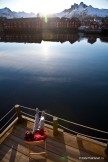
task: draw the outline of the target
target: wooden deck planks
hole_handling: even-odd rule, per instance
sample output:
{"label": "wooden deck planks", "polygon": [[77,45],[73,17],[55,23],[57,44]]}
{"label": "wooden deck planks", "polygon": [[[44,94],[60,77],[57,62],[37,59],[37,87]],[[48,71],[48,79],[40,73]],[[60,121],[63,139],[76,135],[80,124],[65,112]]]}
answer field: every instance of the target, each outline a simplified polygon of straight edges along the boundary
{"label": "wooden deck planks", "polygon": [[[20,151],[13,149],[15,148],[10,148],[10,146],[5,145],[3,146],[2,147],[1,156],[0,157],[1,157],[3,161],[8,162],[26,162],[24,161],[29,162],[29,160],[28,155],[27,157],[24,153],[23,155],[23,152],[18,152]],[[35,160],[31,160],[34,162],[35,162]]]}
{"label": "wooden deck planks", "polygon": [[[12,136],[14,135],[9,135],[11,136],[7,138],[1,146],[1,150],[5,152],[4,153],[5,157],[2,158],[6,160],[7,157],[7,160],[10,159],[10,156],[13,151],[13,154],[14,156],[16,161],[20,160],[19,159],[18,155],[20,154],[21,155],[26,159],[27,158],[28,160],[28,157],[24,157],[27,156],[28,152],[28,151],[27,147],[24,147],[24,141],[23,144],[21,140],[22,139],[19,139],[15,137]],[[57,160],[58,162],[61,161],[60,158],[61,157],[55,154],[55,156],[52,152],[48,151],[47,153],[48,157],[47,161],[51,161],[55,160],[53,161]],[[42,157],[36,156],[37,158],[38,160],[38,158],[42,160],[41,161],[46,158],[44,158],[44,156]],[[38,149],[40,148],[36,149],[33,149],[33,151],[42,151]],[[15,152],[17,154],[16,158],[15,156]],[[52,160],[48,159],[50,158],[54,160]],[[37,159],[34,157],[33,157],[33,158]],[[22,145],[20,144],[22,143]]]}
{"label": "wooden deck planks", "polygon": [[[4,141],[1,145],[0,148],[0,160],[3,162],[25,162],[23,161],[30,162],[35,162],[33,161],[40,162],[63,162],[61,161],[68,162],[82,162],[82,160],[79,160],[80,155],[81,156],[89,157],[96,156],[92,154],[88,152],[88,153],[81,150],[79,150],[77,143],[76,137],[65,133],[61,133],[58,137],[53,137],[53,133],[51,128],[46,128],[48,134],[47,143],[47,157],[46,159],[44,155],[36,155],[35,157],[33,154],[29,160],[28,153],[28,149],[24,141],[24,134],[26,130],[32,130],[33,124],[32,122],[28,121],[26,122],[23,123],[25,124],[19,124],[15,125],[13,130],[10,134]],[[33,153],[34,152],[43,151],[44,146],[36,146],[32,148]],[[105,162],[107,160],[101,160],[101,162]],[[85,161],[89,162],[89,160],[87,160]]]}
{"label": "wooden deck planks", "polygon": [[[52,151],[52,152],[61,156],[65,155],[65,153],[68,157],[68,154],[71,158],[72,155],[76,155],[77,159],[79,155],[80,154],[78,149],[75,149],[71,150],[73,149],[69,146],[67,145],[66,147],[65,143],[61,143],[57,141],[52,140],[54,139],[48,138],[47,141],[47,150]],[[22,129],[22,133],[21,130],[20,132],[21,134],[17,133],[17,136],[21,138],[24,138],[20,135],[22,134],[23,131],[24,132],[23,128],[20,129]],[[11,138],[14,139],[14,137]],[[20,144],[20,141],[19,142]]]}
{"label": "wooden deck planks", "polygon": [[15,162],[13,161],[18,162],[19,161],[21,154],[22,153],[16,152],[18,151],[13,148],[8,146],[8,145],[3,144],[0,146],[1,152],[0,150],[1,154],[2,160],[11,162]]}
{"label": "wooden deck planks", "polygon": [[[70,145],[66,145],[65,140],[64,141],[62,136],[61,138],[63,139],[61,141],[60,137],[52,138],[49,137],[47,140],[47,145],[49,149],[50,147],[50,150],[55,150],[56,155],[57,153],[62,154],[65,152],[71,156],[74,154],[75,156],[75,153],[77,158],[80,154],[80,153],[84,156],[93,155],[89,153],[87,153],[85,152],[80,150],[76,147],[73,147],[77,145],[74,145],[72,148]],[[20,126],[16,128],[18,130],[16,131],[15,129],[15,132],[18,137],[23,138],[25,129],[27,129],[27,128],[23,126],[21,129]],[[74,143],[75,143],[75,139],[77,144],[77,139],[76,141],[75,137],[71,137],[70,135],[67,135],[67,137],[66,137],[69,142],[74,141]],[[19,131],[20,128],[20,133],[18,133]],[[66,135],[66,134],[64,135],[65,137]]]}

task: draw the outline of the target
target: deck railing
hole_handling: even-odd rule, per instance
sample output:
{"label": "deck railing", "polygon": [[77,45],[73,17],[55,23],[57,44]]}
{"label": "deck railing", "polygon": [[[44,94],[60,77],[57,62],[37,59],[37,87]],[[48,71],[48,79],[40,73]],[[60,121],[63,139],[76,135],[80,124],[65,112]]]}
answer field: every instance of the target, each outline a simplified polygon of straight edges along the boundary
{"label": "deck railing", "polygon": [[[66,120],[59,117],[57,117],[46,112],[45,113],[45,123],[49,124],[53,126],[53,134],[54,136],[58,135],[59,131],[59,127],[60,128],[66,131],[66,132],[71,133],[76,135],[80,135],[96,140],[103,141],[104,143],[108,142],[108,137],[108,132],[106,131],[101,130],[93,128],[80,124]],[[1,122],[4,120],[6,121],[7,116],[9,116],[11,112],[15,111],[14,112],[14,113],[8,121],[3,125],[2,124],[2,128],[0,128],[0,133],[3,134],[3,132],[10,124],[13,120],[17,121],[22,122],[23,116],[30,117],[28,118],[34,119],[35,112],[35,108],[32,108],[19,105],[15,105],[9,112],[0,119],[0,123]],[[104,134],[106,138],[104,138],[96,137],[82,133],[81,133],[75,129],[76,127],[80,127],[79,130],[83,129],[81,128],[85,129],[99,133]],[[74,128],[75,130],[68,128],[69,123],[70,124],[74,126]],[[65,124],[62,123],[67,123],[66,127]]]}
{"label": "deck railing", "polygon": [[[17,117],[17,113],[15,111],[15,106],[9,110],[8,113],[5,114],[0,120],[1,126],[3,127],[0,127],[0,136],[1,134],[4,130],[7,126],[8,127],[11,122]],[[11,115],[10,116],[10,114],[11,114]],[[3,123],[2,124],[2,122],[3,122]]]}

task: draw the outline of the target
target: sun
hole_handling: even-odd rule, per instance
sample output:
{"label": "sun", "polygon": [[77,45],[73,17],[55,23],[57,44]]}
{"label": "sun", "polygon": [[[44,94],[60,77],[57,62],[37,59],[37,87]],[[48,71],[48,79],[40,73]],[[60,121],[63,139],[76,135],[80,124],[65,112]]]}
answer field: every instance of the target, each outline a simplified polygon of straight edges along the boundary
{"label": "sun", "polygon": [[57,13],[62,11],[65,7],[62,6],[66,4],[64,2],[68,3],[65,1],[67,0],[62,0],[62,3],[61,0],[52,0],[54,1],[50,0],[29,0],[31,1],[24,0],[20,0],[16,1],[12,0],[8,0],[12,2],[11,4],[10,2],[10,7],[11,5],[10,9],[14,10],[12,11],[21,12],[23,11],[29,13],[31,12],[36,14],[39,13],[43,14],[43,16],[50,14],[52,14]]}
{"label": "sun", "polygon": [[35,13],[39,13],[43,14],[43,16],[50,14],[56,13],[57,9],[56,11],[57,7],[57,2],[56,1],[48,0],[35,0],[35,4],[34,2],[33,4],[34,0],[31,0],[29,1],[33,3],[27,3],[26,1],[26,6],[25,7],[29,8],[30,11],[30,9]]}
{"label": "sun", "polygon": [[44,16],[50,14],[51,14],[55,12],[55,8],[56,8],[54,4],[54,2],[52,6],[51,0],[44,0],[46,1],[40,0],[38,3],[39,9],[40,14],[41,12]]}
{"label": "sun", "polygon": [[13,3],[8,3],[10,4],[10,8],[12,11],[21,12],[23,11],[29,13],[31,12],[36,14],[39,13],[43,14],[43,16],[50,14],[58,13],[59,12],[64,11],[62,10],[66,7],[63,6],[67,4],[67,1],[66,0],[62,0],[62,3],[61,0],[52,0],[54,1],[50,0],[32,0],[26,1],[28,0],[20,0],[16,1],[12,0],[8,0],[12,2]]}

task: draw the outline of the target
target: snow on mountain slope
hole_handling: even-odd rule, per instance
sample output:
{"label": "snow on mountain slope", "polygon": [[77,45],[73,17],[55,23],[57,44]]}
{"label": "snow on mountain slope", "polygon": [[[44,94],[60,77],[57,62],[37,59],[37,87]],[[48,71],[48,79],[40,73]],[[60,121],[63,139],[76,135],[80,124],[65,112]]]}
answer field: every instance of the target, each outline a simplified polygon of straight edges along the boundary
{"label": "snow on mountain slope", "polygon": [[8,8],[2,8],[4,9],[0,9],[0,16],[2,17],[13,18],[14,16],[12,11]]}
{"label": "snow on mountain slope", "polygon": [[93,8],[90,4],[90,6],[85,5],[82,1],[79,5],[77,4],[72,5],[70,9],[67,9],[62,12],[56,14],[53,16],[61,17],[59,18],[64,17],[70,18],[73,17],[80,17],[78,18],[82,17],[93,16],[104,17],[108,16],[108,9],[103,9]]}
{"label": "snow on mountain slope", "polygon": [[10,10],[10,9],[6,7],[2,9],[0,9],[0,17],[14,18],[19,18],[24,17],[22,18],[31,17],[36,17],[37,15],[33,13],[28,13],[21,11],[23,12],[15,12]]}

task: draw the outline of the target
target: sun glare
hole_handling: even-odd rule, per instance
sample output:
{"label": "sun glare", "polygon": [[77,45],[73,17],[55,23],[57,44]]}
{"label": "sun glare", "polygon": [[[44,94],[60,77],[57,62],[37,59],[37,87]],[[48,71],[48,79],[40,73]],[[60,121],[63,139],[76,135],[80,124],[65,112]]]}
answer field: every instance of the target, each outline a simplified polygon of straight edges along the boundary
{"label": "sun glare", "polygon": [[39,14],[43,14],[43,16],[51,14],[60,12],[64,10],[66,8],[69,8],[70,6],[70,2],[69,5],[66,7],[67,3],[68,4],[67,0],[62,0],[62,3],[61,0],[53,0],[55,1],[49,0],[29,0],[31,1],[23,0],[17,0],[19,1],[12,0],[8,0],[8,2],[5,0],[0,0],[5,2],[2,2],[2,7],[7,7],[11,9],[13,11],[20,12],[25,11],[23,12],[28,12],[28,13],[32,12],[36,14],[41,13]]}
{"label": "sun glare", "polygon": [[49,57],[49,53],[50,43],[48,42],[42,42],[42,52],[44,56],[44,58],[48,58]]}
{"label": "sun glare", "polygon": [[48,14],[54,13],[55,11],[56,6],[55,8],[55,6],[51,4],[51,0],[43,1],[43,0],[39,2],[38,1],[39,8],[39,12],[40,12],[45,16]]}
{"label": "sun glare", "polygon": [[26,11],[30,11],[30,10],[35,13],[39,13],[44,15],[42,16],[45,16],[49,14],[56,13],[57,11],[57,3],[54,1],[48,0],[42,1],[44,0],[34,1],[35,0],[27,1],[27,3],[25,0],[22,1],[22,7],[24,3],[26,2],[25,8]]}

